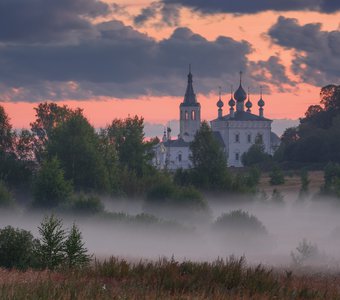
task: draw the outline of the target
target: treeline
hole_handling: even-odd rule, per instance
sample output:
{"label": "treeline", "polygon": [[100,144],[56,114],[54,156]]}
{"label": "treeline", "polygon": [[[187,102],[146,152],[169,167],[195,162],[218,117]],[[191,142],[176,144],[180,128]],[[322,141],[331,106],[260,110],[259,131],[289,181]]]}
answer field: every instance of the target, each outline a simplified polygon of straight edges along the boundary
{"label": "treeline", "polygon": [[47,209],[60,208],[78,211],[87,210],[94,212],[102,211],[103,207],[97,195],[103,195],[111,197],[137,197],[144,198],[148,207],[160,203],[169,206],[206,207],[201,192],[253,192],[260,176],[256,171],[241,175],[233,175],[228,171],[225,156],[214,137],[208,124],[204,122],[191,146],[192,156],[192,169],[188,171],[179,170],[174,176],[165,170],[161,172],[152,166],[153,146],[159,142],[158,137],[146,142],[144,131],[144,119],[137,116],[124,119],[115,119],[104,128],[97,130],[93,127],[80,109],[72,109],[65,105],[43,102],[35,108],[35,119],[30,125],[30,129],[15,131],[5,110],[0,105],[0,206],[9,206],[14,203],[9,190],[20,191],[25,197],[31,199],[30,207]]}

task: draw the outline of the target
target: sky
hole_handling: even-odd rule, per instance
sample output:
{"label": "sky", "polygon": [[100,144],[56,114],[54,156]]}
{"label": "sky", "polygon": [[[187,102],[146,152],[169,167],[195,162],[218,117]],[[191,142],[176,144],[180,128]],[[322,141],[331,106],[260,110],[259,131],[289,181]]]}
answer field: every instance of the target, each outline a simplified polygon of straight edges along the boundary
{"label": "sky", "polygon": [[239,71],[243,71],[243,86],[249,89],[254,113],[258,113],[257,103],[261,85],[264,92],[265,114],[268,118],[293,120],[302,117],[308,106],[319,102],[320,87],[329,84],[340,84],[340,0],[234,0],[141,0],[137,1],[123,0],[0,0],[0,104],[4,106],[15,128],[29,127],[29,123],[34,120],[34,108],[41,101],[54,101],[74,107],[81,107],[95,127],[105,126],[115,118],[124,118],[130,115],[143,116],[151,131],[155,132],[169,121],[178,120],[178,107],[184,96],[189,65],[191,63],[197,97],[202,106],[202,117],[208,121],[217,117],[218,88],[222,87],[222,99],[225,103],[224,114],[228,113],[227,103],[230,98],[231,86],[238,88]]}

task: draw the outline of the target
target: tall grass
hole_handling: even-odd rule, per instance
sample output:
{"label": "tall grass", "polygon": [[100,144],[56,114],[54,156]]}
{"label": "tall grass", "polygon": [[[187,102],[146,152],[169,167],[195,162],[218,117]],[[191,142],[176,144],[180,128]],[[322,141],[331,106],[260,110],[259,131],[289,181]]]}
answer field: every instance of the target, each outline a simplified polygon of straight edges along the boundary
{"label": "tall grass", "polygon": [[35,271],[28,271],[24,272],[0,270],[0,299],[119,299],[340,299],[340,292],[338,288],[340,281],[340,275],[312,275],[304,274],[296,275],[291,272],[268,269],[261,265],[255,266],[247,265],[244,258],[219,259],[213,262],[202,262],[198,263],[189,261],[179,262],[173,259],[160,259],[156,261],[144,261],[132,262],[112,257],[104,261],[95,261],[91,267],[79,270],[66,270],[61,272]]}

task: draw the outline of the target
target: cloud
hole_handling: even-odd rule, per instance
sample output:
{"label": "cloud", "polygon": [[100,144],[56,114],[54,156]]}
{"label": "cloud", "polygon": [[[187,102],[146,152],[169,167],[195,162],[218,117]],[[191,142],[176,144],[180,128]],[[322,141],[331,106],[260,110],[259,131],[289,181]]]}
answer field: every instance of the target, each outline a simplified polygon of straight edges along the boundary
{"label": "cloud", "polygon": [[276,23],[270,29],[268,33],[273,42],[285,48],[293,50],[294,56],[292,67],[293,72],[301,77],[302,81],[310,83],[314,85],[320,86],[334,82],[337,83],[340,76],[340,31],[323,31],[320,23],[316,23],[300,25],[296,19],[286,18],[281,16]]}
{"label": "cloud", "polygon": [[85,39],[81,39],[78,43],[61,44],[8,45],[0,48],[0,76],[2,99],[11,99],[31,101],[39,101],[43,98],[55,100],[70,99],[81,99],[99,96],[108,96],[122,98],[131,98],[146,95],[163,95],[182,96],[184,92],[186,83],[186,71],[189,63],[193,64],[195,75],[196,90],[206,94],[213,90],[222,83],[237,80],[237,74],[240,69],[247,70],[248,61],[247,56],[252,50],[250,44],[244,41],[239,42],[227,37],[219,37],[213,41],[209,41],[202,36],[194,33],[188,28],[177,28],[170,37],[158,42],[118,21],[112,21],[96,25],[94,29],[96,34]]}
{"label": "cloud", "polygon": [[161,0],[165,4],[176,4],[188,7],[194,10],[204,13],[223,13],[246,14],[250,14],[268,11],[317,11],[327,13],[332,13],[340,10],[340,2],[337,0],[255,0],[239,0],[235,1],[231,0],[189,0]]}
{"label": "cloud", "polygon": [[0,0],[0,42],[9,42],[16,43],[29,42],[33,43],[57,41],[73,40],[75,36],[84,35],[88,35],[92,30],[92,26],[90,20],[95,17],[107,15],[110,11],[110,7],[103,2],[95,0],[7,0]]}
{"label": "cloud", "polygon": [[178,5],[170,4],[166,4],[159,2],[153,2],[148,6],[143,8],[139,14],[133,18],[134,25],[138,27],[144,26],[151,21],[153,21],[151,25],[154,27],[158,27],[167,26],[172,27],[179,26],[180,22],[180,10]]}

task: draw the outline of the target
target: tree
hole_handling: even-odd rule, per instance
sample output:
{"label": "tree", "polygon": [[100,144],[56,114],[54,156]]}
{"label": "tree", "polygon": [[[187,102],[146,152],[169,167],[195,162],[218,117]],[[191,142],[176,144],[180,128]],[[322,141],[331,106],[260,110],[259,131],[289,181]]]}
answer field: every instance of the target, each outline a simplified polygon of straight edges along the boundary
{"label": "tree", "polygon": [[66,180],[71,180],[76,190],[93,190],[105,192],[110,190],[110,185],[108,171],[104,163],[104,159],[100,150],[100,143],[99,138],[94,129],[83,115],[79,112],[55,128],[51,134],[47,146],[47,151],[48,157],[52,157],[57,156],[64,171]]}
{"label": "tree", "polygon": [[65,256],[66,264],[68,268],[83,267],[87,266],[91,260],[91,256],[87,254],[88,250],[85,248],[85,244],[82,240],[82,235],[78,228],[74,223],[71,228],[67,238],[65,242]]}
{"label": "tree", "polygon": [[225,190],[231,187],[231,178],[227,170],[227,163],[226,158],[218,142],[213,135],[211,130],[207,122],[203,122],[200,129],[196,134],[194,140],[190,144],[192,168],[193,183],[196,187],[217,190]]}
{"label": "tree", "polygon": [[63,228],[62,220],[57,218],[53,214],[49,217],[45,217],[44,219],[38,228],[40,236],[40,243],[37,250],[37,254],[40,261],[42,267],[52,270],[56,268],[61,265],[64,261],[65,257],[65,232]]}
{"label": "tree", "polygon": [[308,194],[308,192],[310,181],[308,174],[308,171],[306,169],[302,169],[300,173],[301,187],[299,193],[299,198],[302,199]]}
{"label": "tree", "polygon": [[286,202],[284,202],[284,197],[278,189],[274,188],[272,194],[271,199],[271,203],[278,205],[282,205]]}
{"label": "tree", "polygon": [[24,230],[16,229],[10,226],[0,229],[0,267],[9,268],[9,269],[16,268],[22,270],[35,266],[36,264],[35,250],[38,244],[38,242],[29,231]]}
{"label": "tree", "polygon": [[63,203],[67,202],[72,194],[72,186],[70,181],[65,180],[63,171],[57,158],[53,157],[52,159],[44,162],[43,163],[41,168],[37,174],[34,180],[34,200],[33,204],[35,207],[46,208],[53,208],[58,206]]}
{"label": "tree", "polygon": [[0,104],[0,152],[6,153],[11,152],[13,151],[14,137],[14,133],[12,129],[12,125],[10,124],[10,120],[7,114],[2,106]]}
{"label": "tree", "polygon": [[104,131],[112,145],[114,145],[118,155],[120,165],[124,168],[126,167],[129,171],[133,171],[140,177],[150,172],[151,166],[150,162],[152,157],[151,153],[151,149],[153,142],[149,143],[144,141],[144,119],[137,116],[133,117],[134,118],[129,117],[124,120],[114,119],[112,122]]}
{"label": "tree", "polygon": [[38,160],[42,161],[46,145],[54,129],[71,118],[73,116],[82,112],[82,110],[80,109],[73,110],[66,106],[67,105],[60,106],[55,103],[42,102],[37,106],[39,107],[34,108],[36,112],[36,120],[30,124],[32,132],[36,138],[35,141],[35,153]]}
{"label": "tree", "polygon": [[12,194],[10,192],[4,182],[0,180],[0,209],[3,208],[9,208],[14,206],[14,202]]}

